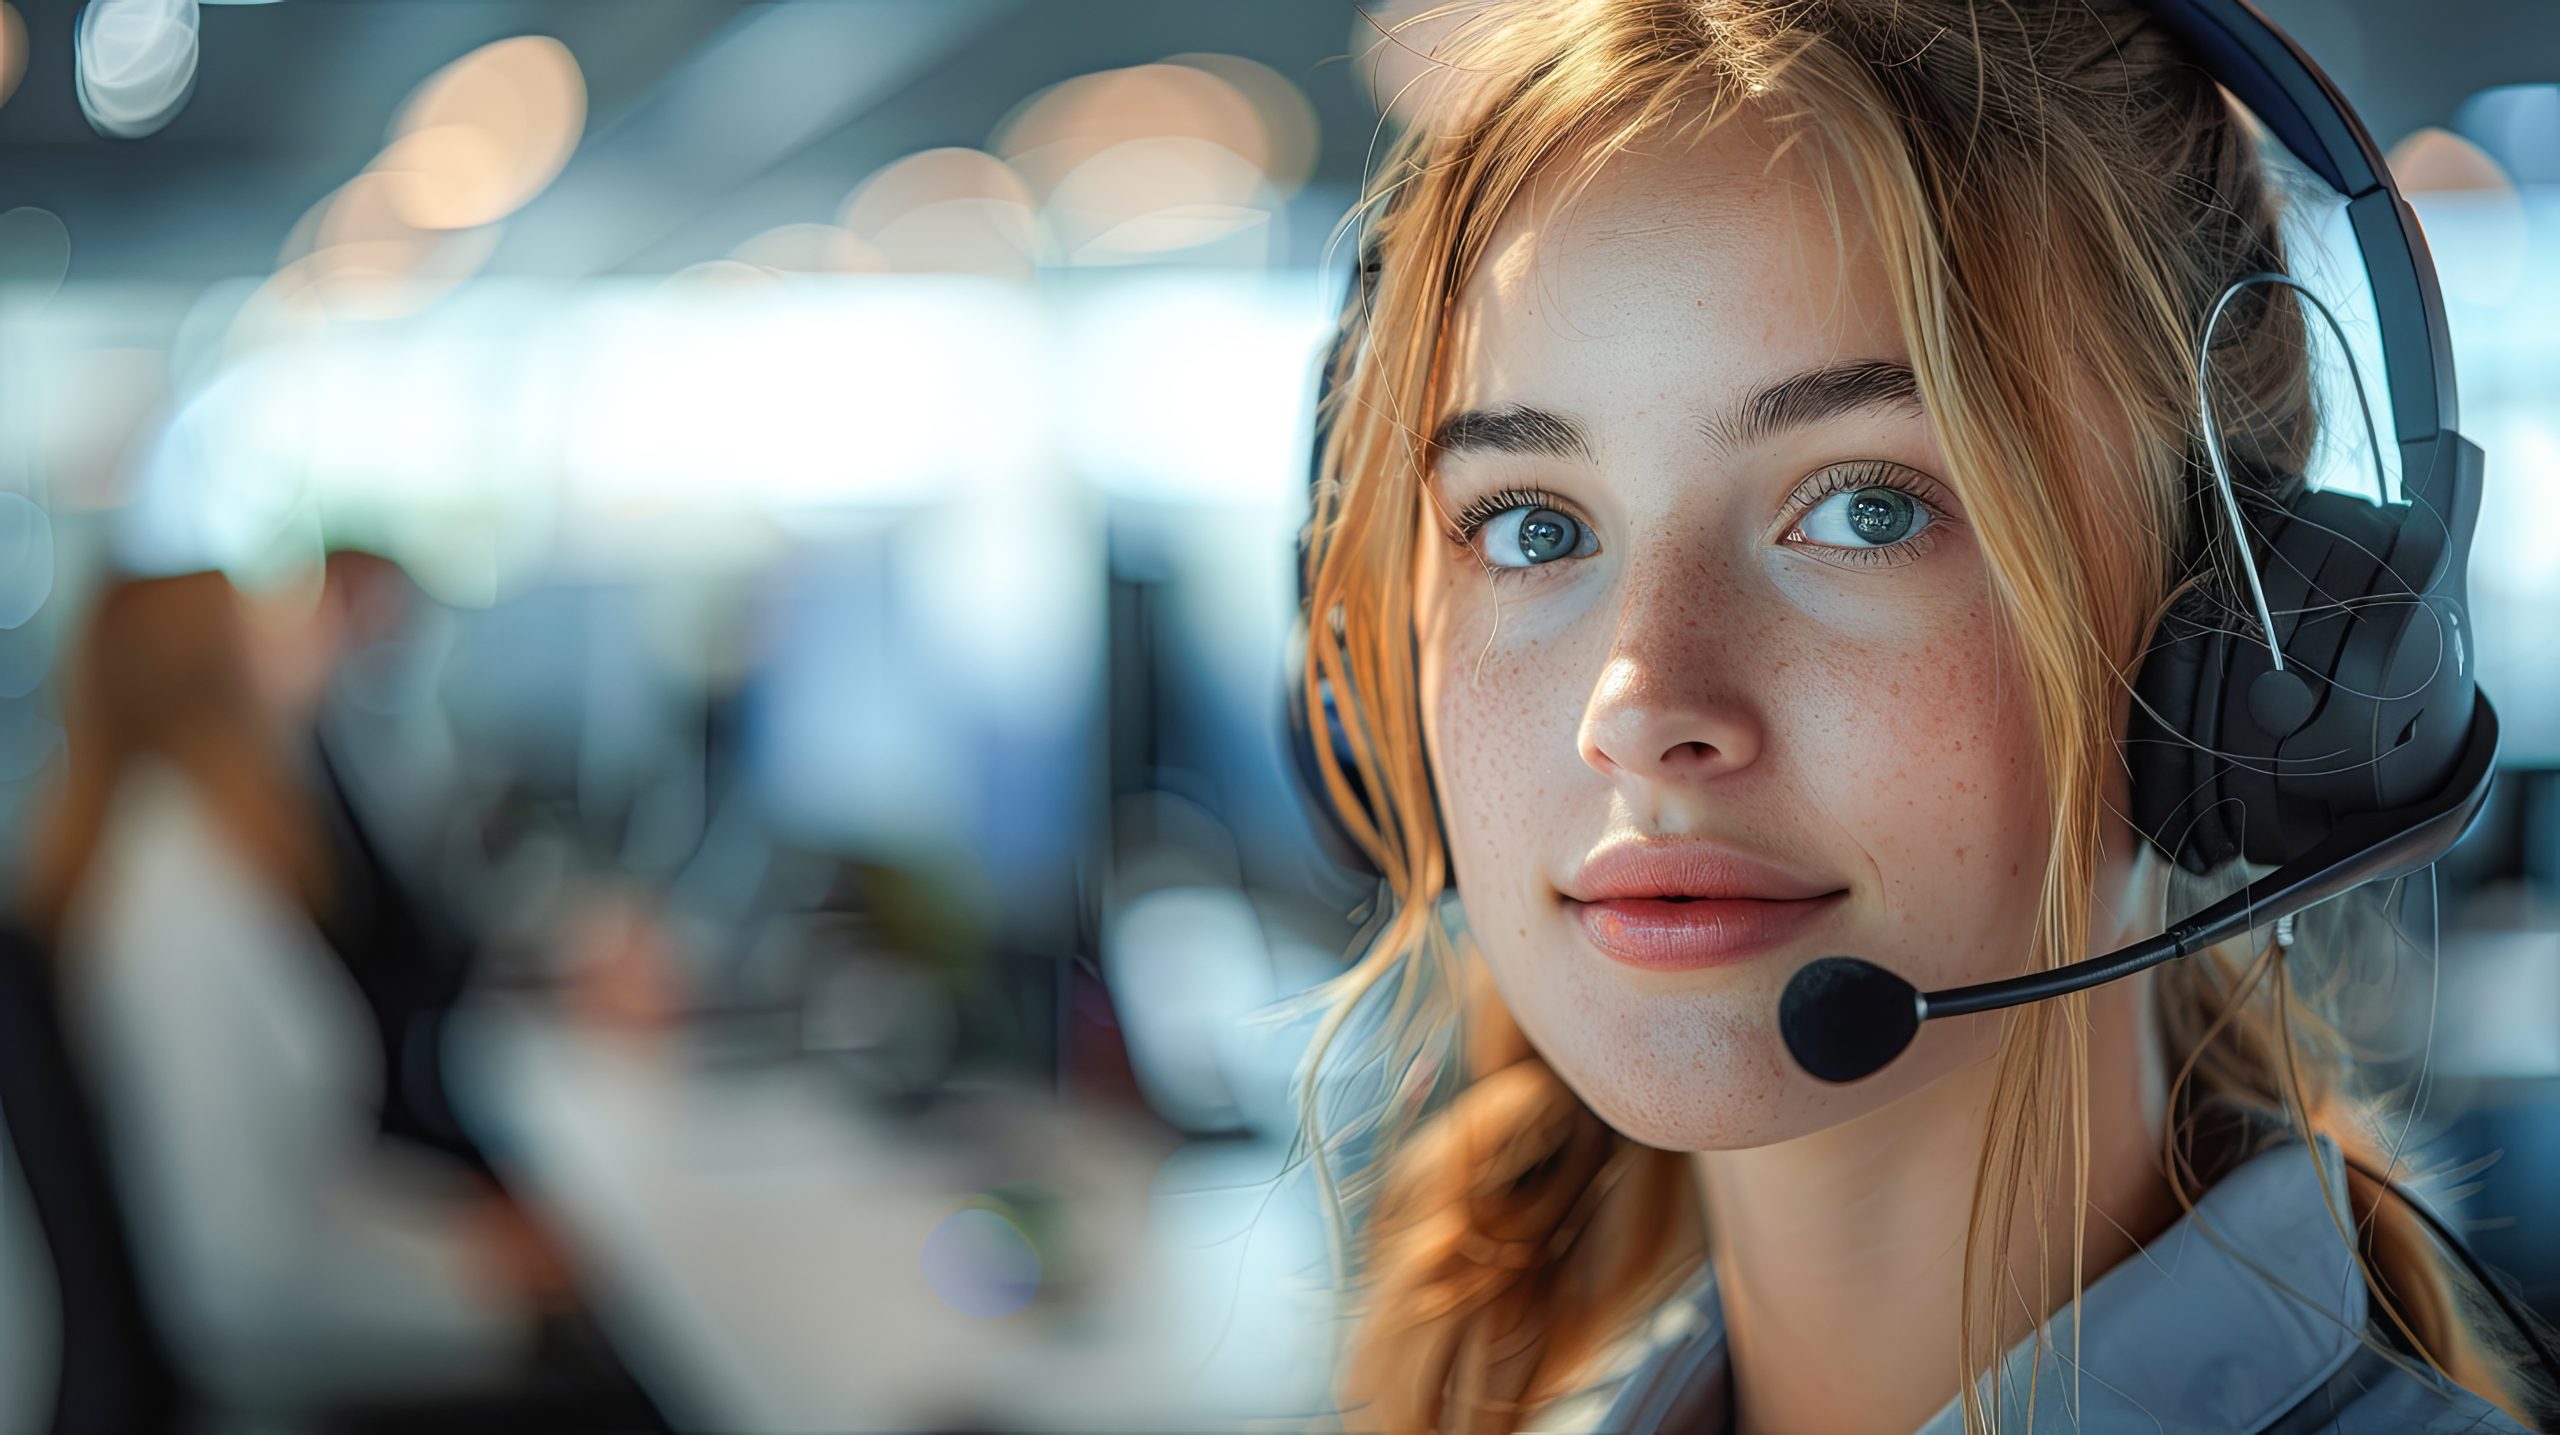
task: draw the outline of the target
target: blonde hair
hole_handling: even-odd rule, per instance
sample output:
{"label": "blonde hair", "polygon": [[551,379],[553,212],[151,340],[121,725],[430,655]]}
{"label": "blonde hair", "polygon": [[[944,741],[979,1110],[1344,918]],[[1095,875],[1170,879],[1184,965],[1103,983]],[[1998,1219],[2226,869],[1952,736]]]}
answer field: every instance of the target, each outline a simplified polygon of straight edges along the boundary
{"label": "blonde hair", "polygon": [[[1698,133],[1746,107],[1810,150],[1834,225],[1851,203],[1873,224],[1927,414],[1989,568],[1996,636],[2020,656],[2051,790],[2052,846],[2041,877],[2032,969],[2081,958],[2107,817],[2103,793],[2142,640],[2174,605],[2230,612],[2228,542],[2205,507],[2190,355],[2209,305],[2239,275],[2283,268],[2278,199],[2238,113],[2148,18],[2125,2],[1976,6],[1945,0],[1510,0],[1470,17],[1437,51],[1456,76],[1387,151],[1360,221],[1378,264],[1352,305],[1331,379],[1305,575],[1310,595],[1304,714],[1318,733],[1329,686],[1350,736],[1353,773],[1317,745],[1333,804],[1384,878],[1362,959],[1307,997],[1325,1013],[1300,1074],[1300,1139],[1331,1217],[1332,1258],[1359,1320],[1338,1392],[1363,1428],[1495,1432],[1584,1383],[1594,1358],[1638,1323],[1705,1258],[1703,1215],[1686,1155],[1646,1147],[1607,1128],[1530,1048],[1441,914],[1450,874],[1426,762],[1412,651],[1414,545],[1424,530],[1426,435],[1448,379],[1443,325],[1505,212],[1551,167],[1580,183],[1634,139],[1668,128]],[[2243,938],[2160,969],[2155,986],[2173,1070],[2173,1116],[2162,1164],[2182,1204],[2253,1144],[2321,1132],[2377,1171],[2388,1161],[2329,982],[2305,987],[2286,967],[2349,969],[2354,913],[2371,925],[2372,902],[2340,899],[2306,916],[2288,959]],[[1967,1428],[1998,1424],[1972,1377],[2000,1355],[1995,1301],[2016,1189],[2088,1180],[2087,1002],[2078,995],[2009,1014],[1968,1233],[1960,1335]],[[2481,1323],[2482,1297],[2407,1211],[2350,1166],[2348,1197],[2374,1307],[2430,1364],[2518,1417],[2548,1394],[2526,1379],[2507,1333]],[[2315,428],[2304,326],[2289,293],[2245,290],[2216,328],[2215,387],[2237,480],[2281,496],[2309,463]],[[1375,1013],[1353,1067],[1383,1087],[1338,1128],[1318,1106],[1319,1075],[1356,1009]],[[2201,879],[2173,872],[2171,910],[2189,911],[2260,872],[2235,862]],[[2074,1222],[2073,1288],[2086,1284]]]}

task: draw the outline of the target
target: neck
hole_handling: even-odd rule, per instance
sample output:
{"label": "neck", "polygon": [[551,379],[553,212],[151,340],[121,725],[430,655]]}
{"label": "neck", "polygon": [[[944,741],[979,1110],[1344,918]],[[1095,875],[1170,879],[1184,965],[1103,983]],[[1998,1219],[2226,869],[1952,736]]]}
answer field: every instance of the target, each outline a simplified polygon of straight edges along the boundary
{"label": "neck", "polygon": [[[2055,1148],[2067,1155],[2045,1181],[2026,1173],[2013,1211],[1996,1348],[1975,1352],[1975,1367],[1961,1367],[1959,1324],[1967,1231],[1998,1065],[1989,1060],[1965,1067],[1880,1109],[1796,1140],[1748,1150],[1694,1152],[1727,1337],[1739,1431],[1908,1431],[1917,1428],[2030,1331],[2017,1300],[2027,1299],[2040,1322],[2075,1298],[2073,1231],[2083,1225],[2080,1282],[2092,1282],[2174,1221],[2179,1209],[2159,1166],[2166,1078],[2154,1053],[2150,971],[2088,993],[2088,1179],[2084,1206],[2070,1171],[2068,1128]],[[2109,943],[2134,939],[2118,928],[2091,935]]]}

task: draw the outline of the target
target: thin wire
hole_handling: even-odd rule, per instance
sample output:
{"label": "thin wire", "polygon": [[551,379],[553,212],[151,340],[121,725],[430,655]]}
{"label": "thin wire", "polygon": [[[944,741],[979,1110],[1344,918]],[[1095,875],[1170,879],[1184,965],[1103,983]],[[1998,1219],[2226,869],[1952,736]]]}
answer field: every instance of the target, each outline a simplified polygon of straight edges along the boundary
{"label": "thin wire", "polygon": [[2276,672],[2285,671],[2285,663],[2222,448],[2210,392],[2209,348],[2214,329],[2225,309],[2240,290],[2258,284],[2276,284],[2295,290],[2324,318],[2344,355],[2361,412],[2374,465],[2377,498],[2386,498],[2386,480],[2376,426],[2360,370],[2335,315],[2317,294],[2288,274],[2262,270],[2233,281],[2217,298],[2197,342],[2196,359],[2199,419],[2208,457],[2240,552],[2243,567]]}

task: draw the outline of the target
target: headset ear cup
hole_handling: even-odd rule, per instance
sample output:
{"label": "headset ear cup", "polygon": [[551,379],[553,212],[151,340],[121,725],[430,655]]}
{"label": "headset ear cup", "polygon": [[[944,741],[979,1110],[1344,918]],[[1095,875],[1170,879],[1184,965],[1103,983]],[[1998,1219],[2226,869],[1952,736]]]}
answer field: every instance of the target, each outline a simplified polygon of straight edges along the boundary
{"label": "headset ear cup", "polygon": [[1375,809],[1362,787],[1330,684],[1321,693],[1323,732],[1311,730],[1305,697],[1312,598],[1309,586],[1314,491],[1323,478],[1324,455],[1335,418],[1335,387],[1357,350],[1366,296],[1380,265],[1375,232],[1364,242],[1360,263],[1347,278],[1335,331],[1316,367],[1307,477],[1311,496],[1310,518],[1299,534],[1293,566],[1298,600],[1284,661],[1283,704],[1296,792],[1318,846],[1336,867],[1374,877],[1380,875],[1339,812],[1326,785],[1316,743],[1329,744],[1362,810],[1374,817]]}
{"label": "headset ear cup", "polygon": [[1303,617],[1293,625],[1284,666],[1282,700],[1296,790],[1319,847],[1334,865],[1355,872],[1373,872],[1372,863],[1334,805],[1325,783],[1316,744],[1319,740],[1330,745],[1363,811],[1374,813],[1355,767],[1330,685],[1326,684],[1321,696],[1324,731],[1320,734],[1309,728],[1303,696],[1307,657],[1307,632]]}
{"label": "headset ear cup", "polygon": [[[1317,734],[1308,724],[1303,695],[1307,659],[1307,629],[1303,616],[1293,623],[1284,660],[1284,724],[1297,793],[1320,848],[1337,867],[1374,878],[1383,876],[1335,805],[1326,786],[1316,743],[1328,744],[1352,794],[1355,806],[1374,829],[1382,828],[1378,807],[1363,784],[1348,737],[1345,720],[1329,681],[1318,685],[1323,731]],[[1437,780],[1429,781],[1429,795],[1445,852],[1449,829]],[[1453,872],[1443,877],[1442,896],[1457,890]],[[1429,773],[1428,742],[1425,738],[1425,769]],[[1419,672],[1419,647],[1412,653]]]}

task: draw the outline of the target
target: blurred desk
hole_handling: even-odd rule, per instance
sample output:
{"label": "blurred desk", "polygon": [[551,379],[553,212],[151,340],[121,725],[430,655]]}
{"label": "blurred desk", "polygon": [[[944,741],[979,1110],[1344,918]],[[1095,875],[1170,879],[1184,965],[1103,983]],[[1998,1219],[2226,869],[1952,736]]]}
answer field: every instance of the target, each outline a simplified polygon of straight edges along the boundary
{"label": "blurred desk", "polygon": [[[445,1053],[463,1114],[502,1172],[558,1232],[598,1308],[597,1316],[672,1423],[685,1430],[792,1431],[959,1428],[1125,1430],[1201,1428],[1199,1413],[1176,1408],[1189,1381],[1178,1365],[1174,1289],[1149,1235],[1149,1192],[1171,1143],[1111,1112],[1070,1109],[1031,1089],[961,1093],[910,1128],[866,1111],[846,1078],[813,1061],[703,1062],[681,1032],[655,1038],[586,1029],[539,1006],[488,1002],[456,1017]],[[1070,1299],[992,1316],[967,1315],[946,1301],[926,1267],[927,1239],[975,1190],[1022,1179],[1063,1192],[1066,1227],[1087,1284]]]}

